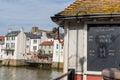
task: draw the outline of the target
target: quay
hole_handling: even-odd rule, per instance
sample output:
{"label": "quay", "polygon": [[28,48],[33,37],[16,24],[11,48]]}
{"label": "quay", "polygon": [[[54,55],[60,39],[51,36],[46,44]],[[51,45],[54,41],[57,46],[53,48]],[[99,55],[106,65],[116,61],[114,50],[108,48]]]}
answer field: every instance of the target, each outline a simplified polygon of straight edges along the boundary
{"label": "quay", "polygon": [[42,62],[44,61],[39,62],[41,61],[37,62],[39,61],[26,60],[26,62],[29,66],[38,67],[44,69],[51,69],[52,63],[52,61]]}
{"label": "quay", "polygon": [[52,62],[51,61],[45,62],[38,62],[30,60],[26,60],[26,62],[29,64],[52,64]]}

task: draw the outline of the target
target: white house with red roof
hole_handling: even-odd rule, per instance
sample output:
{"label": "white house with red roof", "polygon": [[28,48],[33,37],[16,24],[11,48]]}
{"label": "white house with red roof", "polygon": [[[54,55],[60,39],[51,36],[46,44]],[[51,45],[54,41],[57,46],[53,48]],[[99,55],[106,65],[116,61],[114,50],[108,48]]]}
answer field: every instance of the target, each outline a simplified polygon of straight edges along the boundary
{"label": "white house with red roof", "polygon": [[53,54],[53,50],[54,42],[52,41],[44,41],[40,44],[41,48],[41,49],[43,53],[41,54]]}

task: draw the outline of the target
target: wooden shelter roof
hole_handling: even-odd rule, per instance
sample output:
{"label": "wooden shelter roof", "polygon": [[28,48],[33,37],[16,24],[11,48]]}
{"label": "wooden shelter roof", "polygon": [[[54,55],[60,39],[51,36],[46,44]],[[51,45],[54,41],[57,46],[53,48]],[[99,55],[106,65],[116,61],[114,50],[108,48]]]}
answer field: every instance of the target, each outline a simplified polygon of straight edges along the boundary
{"label": "wooden shelter roof", "polygon": [[75,2],[66,8],[65,7],[64,11],[61,12],[55,15],[64,16],[74,16],[79,15],[77,16],[83,15],[98,14],[116,14],[120,13],[120,0],[76,0]]}

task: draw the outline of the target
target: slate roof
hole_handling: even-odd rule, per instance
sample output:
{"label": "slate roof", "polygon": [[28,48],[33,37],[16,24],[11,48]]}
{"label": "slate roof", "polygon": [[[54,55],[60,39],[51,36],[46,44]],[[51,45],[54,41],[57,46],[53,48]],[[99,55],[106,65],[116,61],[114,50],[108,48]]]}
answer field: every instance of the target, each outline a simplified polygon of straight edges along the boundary
{"label": "slate roof", "polygon": [[4,37],[13,37],[17,36],[20,32],[21,31],[13,31],[9,33],[6,33],[8,34]]}
{"label": "slate roof", "polygon": [[25,33],[26,37],[29,37],[31,39],[40,39],[41,37],[41,35],[37,35],[32,33],[26,32]]}
{"label": "slate roof", "polygon": [[[26,37],[29,37],[31,39],[38,39],[42,36],[34,34],[29,32],[25,32]],[[21,31],[13,31],[9,33],[7,33],[6,37],[13,37],[17,36],[20,32]]]}
{"label": "slate roof", "polygon": [[98,14],[119,14],[120,12],[120,0],[76,0],[75,2],[66,8],[64,9],[65,10],[55,15],[56,16],[76,16],[77,15],[78,16],[83,15]]}
{"label": "slate roof", "polygon": [[[58,36],[57,33],[50,33],[52,34],[48,33],[47,32],[47,37],[50,38],[57,39]],[[64,39],[64,33],[60,33],[60,39]]]}

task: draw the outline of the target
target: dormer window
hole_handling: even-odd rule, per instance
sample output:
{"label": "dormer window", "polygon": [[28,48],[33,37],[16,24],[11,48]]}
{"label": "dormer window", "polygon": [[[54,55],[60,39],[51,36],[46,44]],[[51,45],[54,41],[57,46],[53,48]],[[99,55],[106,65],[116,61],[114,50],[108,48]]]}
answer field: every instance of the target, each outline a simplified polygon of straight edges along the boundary
{"label": "dormer window", "polygon": [[37,40],[33,40],[33,43],[36,44],[37,42]]}
{"label": "dormer window", "polygon": [[10,40],[10,37],[6,37],[6,40]]}
{"label": "dormer window", "polygon": [[12,40],[16,40],[15,39],[14,35],[12,38],[11,36]]}

